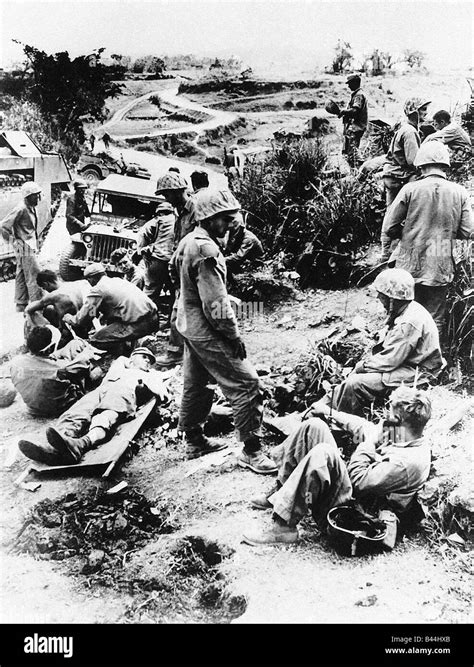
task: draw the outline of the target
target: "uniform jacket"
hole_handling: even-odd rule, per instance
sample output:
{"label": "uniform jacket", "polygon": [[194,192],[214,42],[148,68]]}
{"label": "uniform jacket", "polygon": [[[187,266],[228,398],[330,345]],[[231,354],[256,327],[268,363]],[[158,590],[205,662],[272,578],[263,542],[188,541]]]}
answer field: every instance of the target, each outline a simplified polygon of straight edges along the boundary
{"label": "uniform jacket", "polygon": [[383,383],[387,386],[397,386],[405,382],[412,381],[416,367],[419,367],[420,379],[424,377],[436,376],[442,368],[443,362],[440,347],[438,330],[432,317],[424,307],[415,301],[411,301],[408,305],[381,334],[381,340],[374,348],[370,357],[363,362],[363,367],[360,372],[375,373],[381,373]]}
{"label": "uniform jacket", "polygon": [[141,228],[138,239],[138,249],[141,250],[148,247],[152,257],[163,260],[169,261],[173,251],[176,217],[173,212],[169,214],[157,216],[148,222]]}
{"label": "uniform jacket", "polygon": [[75,323],[80,324],[85,320],[97,317],[99,313],[103,313],[108,321],[121,321],[125,323],[132,323],[149,314],[156,312],[156,305],[135,285],[130,282],[117,277],[113,278],[103,276],[95,286],[91,288],[82,308],[75,317]]}
{"label": "uniform jacket", "polygon": [[76,193],[72,193],[67,196],[66,203],[66,227],[68,232],[71,236],[76,233],[81,232],[84,226],[86,217],[90,217],[90,211],[86,202],[84,199],[80,200],[77,197]]}
{"label": "uniform jacket", "polygon": [[463,186],[452,182],[440,175],[430,175],[420,180],[404,185],[385,215],[382,228],[382,238],[387,237],[391,239],[401,238],[396,253],[396,267],[404,269],[411,273],[417,283],[434,286],[448,284],[453,280],[454,266],[452,251],[455,239],[469,239],[474,231],[469,194]]}
{"label": "uniform jacket", "polygon": [[383,174],[395,178],[402,180],[406,180],[417,172],[413,164],[417,152],[420,146],[420,137],[418,131],[415,126],[408,122],[404,122],[395,133],[386,156],[386,161],[384,165]]}
{"label": "uniform jacket", "polygon": [[360,88],[355,91],[352,94],[346,109],[353,110],[352,114],[344,119],[344,134],[366,132],[368,121],[368,107],[366,97]]}
{"label": "uniform jacket", "polygon": [[174,243],[175,248],[183,238],[196,227],[197,223],[195,218],[193,197],[189,196],[183,208],[179,210],[175,225]]}
{"label": "uniform jacket", "polygon": [[254,234],[244,226],[240,225],[229,237],[225,251],[225,259],[227,267],[233,270],[239,269],[245,261],[253,261],[261,259],[264,255],[262,244],[255,234]]}
{"label": "uniform jacket", "polygon": [[29,207],[24,201],[11,211],[0,223],[0,228],[4,239],[13,241],[13,245],[23,245],[28,247],[35,253],[38,249],[38,236],[37,226],[38,222],[35,207]]}
{"label": "uniform jacket", "polygon": [[425,139],[424,143],[428,141],[437,140],[445,144],[451,149],[455,150],[459,149],[463,149],[467,147],[471,147],[471,140],[467,132],[457,123],[451,122],[444,128],[429,135]]}
{"label": "uniform jacket", "polygon": [[119,357],[112,363],[99,388],[99,399],[96,410],[113,410],[121,414],[125,414],[132,417],[135,414],[137,406],[136,391],[138,380],[142,380],[143,384],[154,394],[159,395],[165,393],[163,382],[160,373],[153,369],[146,371],[139,369],[129,365],[129,359],[125,357]]}
{"label": "uniform jacket", "polygon": [[177,318],[177,329],[182,335],[191,340],[204,340],[213,338],[217,335],[232,339],[240,337],[235,314],[230,304],[226,287],[226,268],[224,258],[217,245],[205,229],[198,227],[181,241],[171,260],[171,274],[179,277],[180,294],[178,299]]}

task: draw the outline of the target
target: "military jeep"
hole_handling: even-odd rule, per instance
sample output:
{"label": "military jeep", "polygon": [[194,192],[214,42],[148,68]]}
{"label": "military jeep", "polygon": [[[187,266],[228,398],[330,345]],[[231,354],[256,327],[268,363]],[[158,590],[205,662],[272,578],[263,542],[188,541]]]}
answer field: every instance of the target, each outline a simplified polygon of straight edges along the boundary
{"label": "military jeep", "polygon": [[91,209],[90,224],[85,230],[72,236],[70,245],[63,251],[59,264],[59,273],[62,279],[66,281],[80,279],[85,268],[93,262],[102,262],[109,273],[117,273],[116,268],[109,263],[112,252],[118,248],[126,248],[129,254],[133,254],[137,247],[137,238],[139,229],[154,216],[156,206],[163,198],[155,194],[156,182],[117,174],[111,174],[98,184],[94,193]]}

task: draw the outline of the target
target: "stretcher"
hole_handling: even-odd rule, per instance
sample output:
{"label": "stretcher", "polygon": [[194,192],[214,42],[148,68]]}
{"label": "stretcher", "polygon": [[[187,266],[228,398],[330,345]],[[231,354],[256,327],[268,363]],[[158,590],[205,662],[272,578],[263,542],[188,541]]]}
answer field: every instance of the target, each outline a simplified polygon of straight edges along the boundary
{"label": "stretcher", "polygon": [[134,418],[119,425],[111,438],[100,444],[96,448],[86,452],[79,463],[71,465],[62,465],[54,466],[32,460],[29,465],[13,483],[18,487],[28,476],[32,472],[39,476],[59,474],[80,474],[86,472],[102,472],[102,477],[108,477],[120,459],[139,432],[148,417],[156,405],[155,397],[139,408]]}

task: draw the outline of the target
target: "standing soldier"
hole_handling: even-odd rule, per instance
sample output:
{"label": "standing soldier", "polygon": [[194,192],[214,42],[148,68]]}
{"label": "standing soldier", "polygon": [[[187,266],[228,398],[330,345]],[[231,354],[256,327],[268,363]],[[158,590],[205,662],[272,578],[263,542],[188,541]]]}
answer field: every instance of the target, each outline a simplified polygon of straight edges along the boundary
{"label": "standing soldier", "polygon": [[171,282],[168,266],[173,252],[174,232],[176,218],[173,207],[169,202],[163,201],[157,205],[154,217],[141,228],[139,235],[137,252],[142,255],[145,268],[145,280],[144,293],[158,305],[158,299],[163,288],[169,290],[174,302],[174,288]]}
{"label": "standing soldier", "polygon": [[[158,179],[155,194],[163,196],[177,211],[177,216],[174,231],[174,244],[175,248],[183,237],[195,228],[196,222],[194,215],[193,200],[189,192],[188,183],[178,172],[170,170]],[[157,358],[156,363],[157,368],[170,368],[182,362],[183,358],[183,340],[176,327],[177,293],[170,317],[170,330],[166,356]]]}
{"label": "standing soldier", "polygon": [[36,277],[39,271],[38,258],[39,243],[38,222],[36,208],[41,198],[41,188],[36,182],[27,182],[22,185],[21,190],[23,197],[23,203],[19,205],[0,222],[0,231],[5,241],[12,241],[16,260],[15,297],[16,309],[20,312],[24,311],[29,301],[41,299],[41,290],[36,282]]}
{"label": "standing soldier", "polygon": [[[451,164],[447,147],[439,141],[423,143],[416,156],[413,165],[421,169],[422,178],[403,187],[386,213],[382,229],[382,239],[400,239],[395,255],[395,267],[407,270],[415,280],[414,294],[416,301],[424,306],[432,316],[442,338],[448,287],[454,276],[453,248],[456,239],[468,239],[474,236],[474,225],[472,219],[469,194],[464,187],[446,179],[446,171]],[[387,245],[385,258],[389,259]]]}
{"label": "standing soldier", "polygon": [[202,427],[208,417],[213,401],[213,390],[208,386],[210,382],[217,382],[232,406],[236,430],[245,447],[239,458],[239,464],[263,475],[277,471],[277,465],[262,452],[261,443],[262,399],[258,375],[246,357],[245,345],[240,337],[237,321],[227,293],[225,260],[216,242],[235,222],[235,214],[240,210],[240,205],[230,191],[205,189],[196,194],[194,201],[196,218],[200,225],[181,241],[172,259],[172,270],[179,274],[180,292],[177,311],[177,328],[184,339],[184,386],[179,421],[180,428],[186,433],[188,458],[195,458],[222,448],[208,440],[203,434]]}
{"label": "standing soldier", "polygon": [[347,108],[340,111],[339,115],[343,120],[343,127],[344,143],[342,152],[346,155],[348,163],[352,167],[356,167],[358,160],[358,150],[360,145],[361,139],[367,128],[368,120],[368,111],[367,100],[364,94],[361,90],[361,77],[355,74],[350,74],[347,78],[346,83],[352,92]]}
{"label": "standing soldier", "polygon": [[430,102],[422,98],[415,97],[406,99],[404,105],[404,112],[408,121],[401,124],[393,136],[386,158],[383,170],[383,177],[386,193],[386,206],[390,206],[403,185],[415,179],[417,175],[414,160],[421,142],[418,130],[419,124],[425,119]]}

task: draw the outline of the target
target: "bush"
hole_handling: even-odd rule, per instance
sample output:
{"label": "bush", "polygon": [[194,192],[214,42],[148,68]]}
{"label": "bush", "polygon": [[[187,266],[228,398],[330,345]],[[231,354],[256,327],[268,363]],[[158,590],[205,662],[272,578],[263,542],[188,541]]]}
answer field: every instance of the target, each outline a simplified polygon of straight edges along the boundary
{"label": "bush", "polygon": [[379,238],[380,230],[380,216],[378,208],[379,192],[375,181],[368,179],[362,182],[352,175],[343,179],[329,175],[327,168],[327,151],[322,141],[304,139],[283,146],[266,154],[260,162],[250,163],[242,179],[234,182],[233,189],[243,208],[249,212],[248,226],[260,237],[269,258],[283,252],[287,268],[296,270],[301,276],[301,285],[345,285],[349,283],[354,259],[362,246]]}
{"label": "bush", "polygon": [[468,242],[464,242],[465,258],[457,264],[454,279],[450,286],[447,298],[447,313],[446,320],[447,333],[446,348],[449,352],[452,361],[459,361],[463,370],[468,374],[472,373],[474,306],[474,291],[472,287],[472,270],[470,254],[470,248]]}

